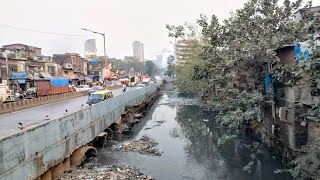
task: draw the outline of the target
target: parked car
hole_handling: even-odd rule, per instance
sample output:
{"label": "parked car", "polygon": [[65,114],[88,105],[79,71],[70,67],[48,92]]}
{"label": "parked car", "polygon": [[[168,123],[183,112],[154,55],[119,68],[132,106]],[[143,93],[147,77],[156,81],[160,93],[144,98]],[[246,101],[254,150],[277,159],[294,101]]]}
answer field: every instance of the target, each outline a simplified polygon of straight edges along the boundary
{"label": "parked car", "polygon": [[75,88],[76,92],[77,92],[90,90],[90,89],[89,85],[79,85]]}
{"label": "parked car", "polygon": [[102,91],[103,89],[103,87],[101,86],[93,86],[93,87],[89,89],[89,94],[99,91]]}

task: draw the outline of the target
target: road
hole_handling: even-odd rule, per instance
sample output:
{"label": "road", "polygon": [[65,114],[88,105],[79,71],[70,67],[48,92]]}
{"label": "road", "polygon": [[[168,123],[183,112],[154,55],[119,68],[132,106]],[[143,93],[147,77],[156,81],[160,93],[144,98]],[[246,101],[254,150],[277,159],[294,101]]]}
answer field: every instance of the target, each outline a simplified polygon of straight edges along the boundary
{"label": "road", "polygon": [[[29,127],[40,123],[45,121],[46,115],[51,119],[60,118],[68,109],[68,113],[75,112],[81,110],[81,105],[85,105],[88,98],[88,96],[81,96],[83,97],[74,98],[63,101],[48,104],[18,111],[1,115],[0,116],[0,138],[20,131],[19,126],[19,122],[23,124],[24,127]],[[112,91],[114,96],[117,96],[123,94],[122,89],[116,89]],[[127,88],[127,91],[132,91],[137,88]]]}

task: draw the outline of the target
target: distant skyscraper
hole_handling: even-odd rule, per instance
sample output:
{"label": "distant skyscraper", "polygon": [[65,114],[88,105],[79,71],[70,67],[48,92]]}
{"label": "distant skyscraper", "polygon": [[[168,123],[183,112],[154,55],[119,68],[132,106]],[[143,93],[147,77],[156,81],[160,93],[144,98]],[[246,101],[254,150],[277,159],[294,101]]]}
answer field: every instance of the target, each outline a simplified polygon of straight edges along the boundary
{"label": "distant skyscraper", "polygon": [[163,64],[163,56],[161,55],[157,55],[156,58],[156,65],[160,68],[162,68]]}
{"label": "distant skyscraper", "polygon": [[87,58],[91,57],[95,57],[96,55],[96,44],[95,39],[89,39],[85,41],[85,57]]}
{"label": "distant skyscraper", "polygon": [[143,43],[142,43],[139,41],[134,41],[133,44],[133,56],[137,58],[141,61],[144,61],[144,48]]}

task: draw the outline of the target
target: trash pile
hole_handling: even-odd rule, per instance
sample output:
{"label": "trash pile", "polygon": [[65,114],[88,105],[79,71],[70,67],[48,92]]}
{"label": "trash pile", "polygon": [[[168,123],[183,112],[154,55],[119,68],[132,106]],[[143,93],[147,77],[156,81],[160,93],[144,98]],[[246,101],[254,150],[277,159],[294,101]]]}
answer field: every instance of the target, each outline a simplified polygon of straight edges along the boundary
{"label": "trash pile", "polygon": [[131,166],[123,165],[125,166],[114,166],[116,165],[104,166],[98,167],[91,163],[88,163],[83,166],[73,170],[73,171],[66,173],[63,178],[59,179],[62,180],[76,180],[80,179],[91,180],[140,180],[153,180],[154,178],[150,176],[146,175],[145,175],[136,168]]}
{"label": "trash pile", "polygon": [[144,135],[138,140],[134,140],[127,142],[122,143],[114,145],[110,148],[113,150],[121,150],[134,152],[138,152],[141,154],[151,155],[156,156],[161,156],[162,154],[162,150],[155,147],[155,146],[159,144],[153,139],[148,136],[149,135]]}

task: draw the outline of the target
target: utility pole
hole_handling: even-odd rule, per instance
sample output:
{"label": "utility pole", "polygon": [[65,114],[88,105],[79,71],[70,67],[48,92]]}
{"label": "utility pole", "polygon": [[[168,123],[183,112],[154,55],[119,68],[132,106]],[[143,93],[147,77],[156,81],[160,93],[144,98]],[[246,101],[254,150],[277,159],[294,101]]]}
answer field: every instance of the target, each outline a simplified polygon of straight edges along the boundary
{"label": "utility pole", "polygon": [[106,48],[105,37],[105,33],[102,33],[90,30],[83,28],[81,28],[82,30],[90,32],[104,36],[103,37],[104,47],[104,51],[105,63],[105,67],[107,65],[106,60]]}
{"label": "utility pole", "polygon": [[[83,28],[81,28],[82,30],[91,32],[97,34],[102,35],[103,36],[104,48],[104,59],[105,57],[104,62],[104,69],[107,65],[107,62],[106,49],[105,37],[105,33],[102,33],[90,30]],[[104,83],[106,87],[107,85],[106,80],[104,80]]]}

